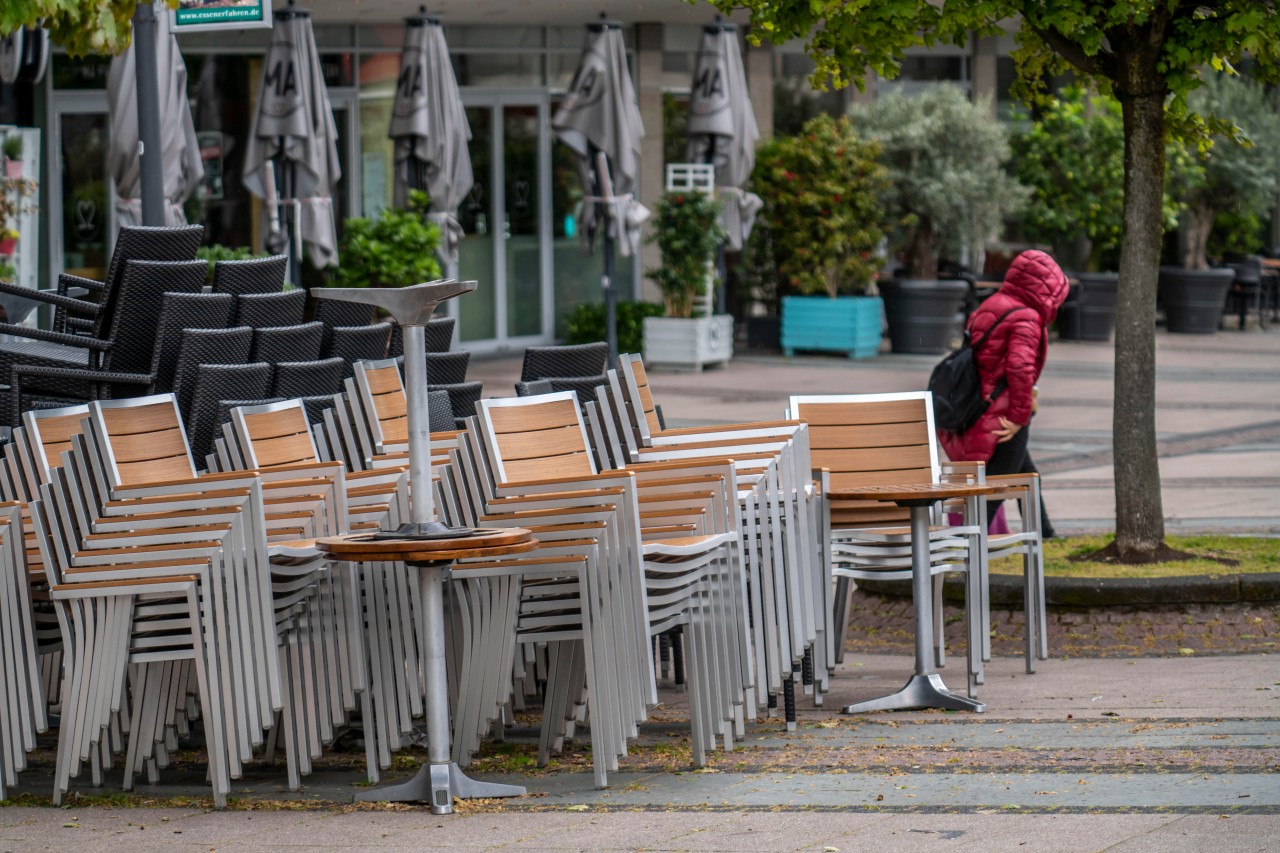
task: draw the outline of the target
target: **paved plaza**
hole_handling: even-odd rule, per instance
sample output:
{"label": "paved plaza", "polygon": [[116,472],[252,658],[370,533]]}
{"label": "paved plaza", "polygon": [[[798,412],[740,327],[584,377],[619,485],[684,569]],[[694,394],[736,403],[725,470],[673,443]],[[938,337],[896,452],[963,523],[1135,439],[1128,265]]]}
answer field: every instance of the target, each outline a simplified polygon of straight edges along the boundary
{"label": "paved plaza", "polygon": [[[1027,675],[1015,641],[998,648],[979,695],[989,708],[983,715],[930,711],[841,716],[838,707],[894,690],[910,674],[908,647],[859,645],[858,629],[822,709],[802,697],[796,733],[775,718],[748,724],[746,738],[696,772],[689,765],[684,692],[671,685],[608,790],[594,790],[586,747],[574,744],[547,769],[535,768],[537,715],[520,716],[503,743],[486,745],[472,770],[476,776],[527,785],[527,798],[465,803],[453,817],[434,817],[420,807],[348,805],[360,785],[358,745],[326,761],[298,795],[283,790],[283,766],[248,768],[227,813],[210,812],[202,795],[201,757],[164,772],[161,785],[118,798],[118,769],[98,791],[79,778],[68,808],[44,808],[51,752],[37,753],[13,806],[0,809],[0,850],[288,850],[315,849],[565,851],[909,851],[990,850],[1259,851],[1280,849],[1280,654],[1272,652],[1278,604],[1260,604],[1214,646],[1177,654],[1182,639],[1135,656],[1093,656],[1118,639],[1101,630],[1092,646],[1072,642],[1070,617],[1059,617],[1052,658]],[[1159,336],[1158,413],[1165,505],[1170,531],[1280,532],[1280,332],[1229,332],[1206,338]],[[1104,530],[1113,526],[1110,468],[1111,348],[1095,344],[1053,344],[1031,445],[1045,476],[1046,500],[1062,533]],[[672,426],[780,417],[788,394],[907,390],[921,387],[934,357],[886,356],[865,363],[807,356],[791,360],[745,354],[721,371],[653,375],[655,395]],[[520,362],[493,358],[470,368],[490,396],[510,393]],[[964,682],[962,649],[957,642],[944,675],[958,687]],[[1183,615],[1213,634],[1214,613],[1190,608]],[[892,604],[864,602],[867,623]],[[409,756],[387,778],[402,779],[416,762]],[[998,615],[996,622],[1016,641],[1017,622]],[[1255,623],[1258,644],[1244,644],[1240,633]],[[1178,631],[1176,622],[1156,623],[1153,633]]]}

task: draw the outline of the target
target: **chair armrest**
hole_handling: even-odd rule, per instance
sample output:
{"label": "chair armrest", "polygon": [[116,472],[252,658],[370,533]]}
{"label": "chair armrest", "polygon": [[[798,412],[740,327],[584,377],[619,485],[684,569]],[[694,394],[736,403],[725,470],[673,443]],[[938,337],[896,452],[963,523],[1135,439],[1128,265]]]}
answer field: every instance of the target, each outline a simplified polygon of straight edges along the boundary
{"label": "chair armrest", "polygon": [[112,347],[113,342],[96,338],[50,331],[4,323],[0,323],[0,334],[5,334],[47,342],[65,344],[69,346],[100,351],[106,351]]}
{"label": "chair armrest", "polygon": [[801,420],[780,420],[732,424],[723,424],[678,428],[668,428],[653,436],[655,440],[661,437],[668,437],[691,436],[710,433],[730,432],[773,431],[777,434],[789,433],[806,423]]}
{"label": "chair armrest", "polygon": [[96,313],[98,307],[96,303],[88,302],[45,290],[38,290],[10,284],[0,283],[0,293],[4,293],[25,298],[74,311],[86,313]]}
{"label": "chair armrest", "polygon": [[20,377],[27,376],[85,380],[112,383],[142,385],[151,385],[155,378],[155,374],[147,374],[101,371],[84,368],[67,368],[39,365],[16,364],[10,369],[16,385]]}
{"label": "chair armrest", "polygon": [[64,272],[59,274],[58,279],[58,289],[60,293],[64,293],[72,287],[78,287],[95,292],[101,292],[105,290],[105,284],[96,280]]}

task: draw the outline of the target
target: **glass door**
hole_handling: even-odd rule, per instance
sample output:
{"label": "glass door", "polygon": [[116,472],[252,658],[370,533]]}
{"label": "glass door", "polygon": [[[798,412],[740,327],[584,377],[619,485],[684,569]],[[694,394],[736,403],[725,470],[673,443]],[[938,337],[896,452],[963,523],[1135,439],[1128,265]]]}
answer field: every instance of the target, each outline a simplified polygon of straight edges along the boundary
{"label": "glass door", "polygon": [[44,198],[49,207],[52,273],[67,272],[98,280],[104,279],[114,236],[114,194],[107,165],[109,123],[105,93],[62,94],[54,101],[48,154],[50,187]]}
{"label": "glass door", "polygon": [[460,249],[457,276],[478,281],[477,291],[449,304],[459,320],[459,338],[470,350],[485,351],[512,349],[550,340],[553,333],[551,271],[549,105],[545,95],[470,92],[464,95],[472,136],[470,148],[474,178],[472,191],[459,207],[458,215],[466,234]]}

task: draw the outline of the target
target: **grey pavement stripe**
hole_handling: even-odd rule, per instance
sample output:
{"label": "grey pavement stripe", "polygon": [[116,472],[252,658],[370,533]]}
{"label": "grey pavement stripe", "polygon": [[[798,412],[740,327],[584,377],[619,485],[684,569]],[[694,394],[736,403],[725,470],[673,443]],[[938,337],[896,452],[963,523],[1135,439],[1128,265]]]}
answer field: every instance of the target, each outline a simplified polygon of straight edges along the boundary
{"label": "grey pavement stripe", "polygon": [[[1188,489],[1221,488],[1243,489],[1266,488],[1280,488],[1280,477],[1207,477],[1205,478],[1161,478],[1162,488]],[[1055,479],[1045,482],[1054,489],[1110,489],[1113,485],[1113,480],[1104,478]]]}
{"label": "grey pavement stripe", "polygon": [[[1176,438],[1158,442],[1158,453],[1161,458],[1187,455],[1239,444],[1265,441],[1280,438],[1280,421],[1272,421],[1240,428],[1222,429],[1184,435]],[[1108,449],[1044,462],[1038,466],[1042,474],[1046,474],[1112,464],[1113,450]]]}
{"label": "grey pavement stripe", "polygon": [[570,774],[521,780],[520,776],[507,779],[526,785],[548,805],[565,804],[686,807],[704,804],[736,807],[789,807],[928,806],[984,808],[1142,807],[1167,809],[1252,807],[1280,810],[1280,784],[1276,773],[1230,774],[1186,773],[1147,774],[1101,773],[1092,770],[1076,774],[1003,772],[984,774],[929,774],[878,772],[800,774],[774,773],[756,775],[719,772],[632,774],[612,774],[613,787],[606,791],[590,790],[590,774]]}

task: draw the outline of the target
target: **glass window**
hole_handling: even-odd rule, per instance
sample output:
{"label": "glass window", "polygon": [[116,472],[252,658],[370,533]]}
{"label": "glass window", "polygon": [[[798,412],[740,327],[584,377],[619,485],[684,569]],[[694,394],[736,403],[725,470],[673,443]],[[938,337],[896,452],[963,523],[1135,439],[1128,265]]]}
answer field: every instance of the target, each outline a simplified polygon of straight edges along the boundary
{"label": "glass window", "polygon": [[186,205],[187,221],[205,223],[205,242],[237,247],[260,247],[260,206],[254,203],[241,181],[251,118],[248,106],[255,98],[262,60],[256,56],[192,54],[184,56],[188,71],[188,90],[196,132],[205,166],[205,179]]}
{"label": "glass window", "polygon": [[360,119],[362,190],[362,214],[369,217],[392,203],[394,158],[394,146],[387,134],[390,123],[400,59],[399,53],[381,53],[362,57],[360,65]]}
{"label": "glass window", "polygon": [[523,87],[543,85],[542,54],[482,53],[450,53],[458,86]]}
{"label": "glass window", "polygon": [[313,30],[316,43],[319,48],[349,48],[354,46],[354,34],[352,26],[343,24],[330,24],[313,22]]}
{"label": "glass window", "polygon": [[381,24],[360,26],[358,31],[361,50],[377,50],[385,48],[392,48],[399,49],[403,46],[404,38],[404,26],[399,23],[392,24]]}
{"label": "glass window", "polygon": [[484,26],[467,26],[449,25],[446,21],[445,28],[446,39],[451,49],[468,48],[502,48],[537,49],[544,47],[544,28],[539,26],[502,27]]}
{"label": "glass window", "polygon": [[94,90],[106,88],[111,57],[92,55],[81,58],[73,58],[63,54],[55,54],[52,58],[52,81],[55,89],[66,90]]}
{"label": "glass window", "polygon": [[181,33],[178,37],[180,47],[185,55],[190,48],[202,47],[225,50],[229,45],[234,45],[236,49],[253,49],[265,51],[270,39],[271,29],[266,27],[231,31],[202,31]]}
{"label": "glass window", "polygon": [[323,53],[319,56],[323,78],[326,86],[330,88],[340,88],[354,86],[354,59],[352,53]]}

